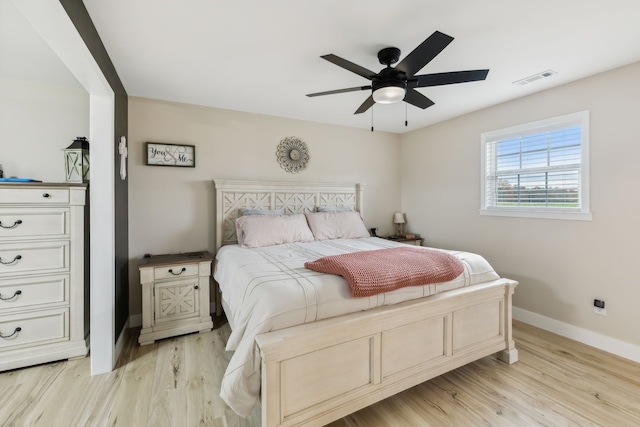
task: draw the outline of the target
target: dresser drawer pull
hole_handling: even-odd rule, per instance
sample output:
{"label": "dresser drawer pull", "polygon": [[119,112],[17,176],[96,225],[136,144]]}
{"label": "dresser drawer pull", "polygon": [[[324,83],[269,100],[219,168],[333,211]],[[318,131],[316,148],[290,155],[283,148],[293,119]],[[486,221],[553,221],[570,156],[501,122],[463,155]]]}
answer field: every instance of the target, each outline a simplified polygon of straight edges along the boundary
{"label": "dresser drawer pull", "polygon": [[13,225],[9,226],[4,226],[0,220],[0,227],[6,229],[11,229],[16,227],[21,224],[22,224],[22,220],[16,220]]}
{"label": "dresser drawer pull", "polygon": [[8,262],[3,261],[1,257],[0,258],[0,263],[5,265],[9,265],[14,263],[22,258],[22,256],[20,255],[16,255],[12,261],[8,261]]}
{"label": "dresser drawer pull", "polygon": [[20,290],[18,290],[14,292],[14,294],[10,297],[5,297],[0,294],[0,300],[7,301],[13,299],[18,296],[21,295],[22,291]]}
{"label": "dresser drawer pull", "polygon": [[48,193],[44,193],[41,195],[45,198],[49,198],[52,196]]}
{"label": "dresser drawer pull", "polygon": [[0,334],[0,338],[7,339],[11,338],[12,337],[17,334],[17,333],[21,331],[21,327],[16,327],[13,333],[9,335],[4,335],[1,331]]}
{"label": "dresser drawer pull", "polygon": [[180,275],[187,270],[186,269],[184,266],[179,273],[175,273],[174,274],[173,269],[169,269],[168,272],[172,274],[178,276],[176,275]]}

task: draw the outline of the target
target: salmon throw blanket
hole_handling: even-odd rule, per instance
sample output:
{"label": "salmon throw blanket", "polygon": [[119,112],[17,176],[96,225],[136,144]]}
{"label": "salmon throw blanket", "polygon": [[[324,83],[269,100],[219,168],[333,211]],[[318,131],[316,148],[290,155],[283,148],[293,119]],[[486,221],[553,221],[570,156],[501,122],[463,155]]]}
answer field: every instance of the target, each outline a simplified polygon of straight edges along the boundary
{"label": "salmon throw blanket", "polygon": [[462,262],[454,256],[442,251],[427,248],[409,247],[398,247],[385,249],[350,253],[323,257],[315,261],[307,262],[303,265],[308,269],[323,273],[339,275],[345,278],[349,284],[352,296],[356,297],[369,296],[394,290],[403,287],[445,282],[452,280],[462,273],[464,269]]}

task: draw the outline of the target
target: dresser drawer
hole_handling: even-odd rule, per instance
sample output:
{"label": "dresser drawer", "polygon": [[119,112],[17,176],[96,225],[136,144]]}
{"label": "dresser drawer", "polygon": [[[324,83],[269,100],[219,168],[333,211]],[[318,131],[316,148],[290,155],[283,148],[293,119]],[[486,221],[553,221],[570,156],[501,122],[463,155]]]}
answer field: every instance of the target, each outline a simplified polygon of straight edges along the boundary
{"label": "dresser drawer", "polygon": [[25,347],[60,341],[64,341],[69,339],[68,309],[52,309],[5,316],[0,316],[0,356],[3,350],[13,349],[19,347]]}
{"label": "dresser drawer", "polygon": [[0,315],[2,315],[27,308],[35,308],[45,305],[64,304],[69,302],[69,275],[54,275],[52,276],[4,279],[0,280]]}
{"label": "dresser drawer", "polygon": [[0,188],[0,200],[8,204],[40,204],[44,205],[63,204],[68,204],[70,200],[69,188],[35,188],[17,187],[15,188]]}
{"label": "dresser drawer", "polygon": [[33,238],[61,237],[69,234],[69,210],[62,208],[44,208],[26,209],[0,208],[0,239],[5,240],[10,239]]}
{"label": "dresser drawer", "polygon": [[9,243],[0,245],[0,278],[8,276],[42,273],[46,272],[48,273],[68,271],[69,267],[69,241],[52,241],[50,242],[33,242]]}
{"label": "dresser drawer", "polygon": [[155,280],[172,279],[176,279],[193,276],[198,276],[199,268],[199,263],[193,264],[182,264],[170,265],[159,267],[154,268],[154,276]]}

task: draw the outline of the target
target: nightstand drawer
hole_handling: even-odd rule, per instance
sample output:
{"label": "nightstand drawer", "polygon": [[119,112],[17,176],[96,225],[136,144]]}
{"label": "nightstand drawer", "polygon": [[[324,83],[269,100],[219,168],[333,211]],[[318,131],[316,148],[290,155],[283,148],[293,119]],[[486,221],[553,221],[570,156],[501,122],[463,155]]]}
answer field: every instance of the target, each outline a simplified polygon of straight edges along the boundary
{"label": "nightstand drawer", "polygon": [[0,247],[0,277],[49,272],[57,272],[68,271],[69,267],[69,241],[53,241],[51,242],[30,242],[2,244]]}
{"label": "nightstand drawer", "polygon": [[68,303],[69,285],[69,275],[34,277],[15,279],[16,278],[0,280],[0,314],[5,314],[23,309],[46,305],[63,304]]}
{"label": "nightstand drawer", "polygon": [[0,239],[43,238],[68,235],[69,231],[69,209],[64,209],[46,208],[29,210],[21,209],[6,209],[0,209]]}
{"label": "nightstand drawer", "polygon": [[0,317],[0,353],[5,350],[54,342],[68,340],[68,309],[63,309],[36,311],[17,315]]}
{"label": "nightstand drawer", "polygon": [[411,239],[395,240],[397,241],[406,244],[420,246],[422,245],[422,238],[419,238],[415,239]]}
{"label": "nightstand drawer", "polygon": [[196,264],[182,264],[170,265],[159,267],[154,268],[154,276],[155,280],[173,279],[177,279],[185,277],[198,276],[198,272],[199,270],[197,262]]}
{"label": "nightstand drawer", "polygon": [[419,246],[422,246],[423,238],[419,237],[411,238],[400,237],[402,238],[394,237],[381,237],[384,239],[389,240],[400,243]]}
{"label": "nightstand drawer", "polygon": [[3,203],[14,204],[68,204],[70,200],[69,190],[62,188],[25,188],[23,187],[16,191],[12,188],[0,188],[0,199]]}

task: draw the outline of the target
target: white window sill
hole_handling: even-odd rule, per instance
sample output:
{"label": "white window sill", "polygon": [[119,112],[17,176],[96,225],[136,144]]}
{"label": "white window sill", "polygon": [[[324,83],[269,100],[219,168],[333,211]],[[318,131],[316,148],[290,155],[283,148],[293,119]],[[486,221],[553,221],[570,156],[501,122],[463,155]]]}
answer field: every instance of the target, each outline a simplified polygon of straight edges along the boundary
{"label": "white window sill", "polygon": [[538,210],[502,209],[480,209],[479,211],[480,215],[494,216],[513,217],[549,219],[571,220],[590,221],[592,220],[592,216],[591,212],[560,211]]}

